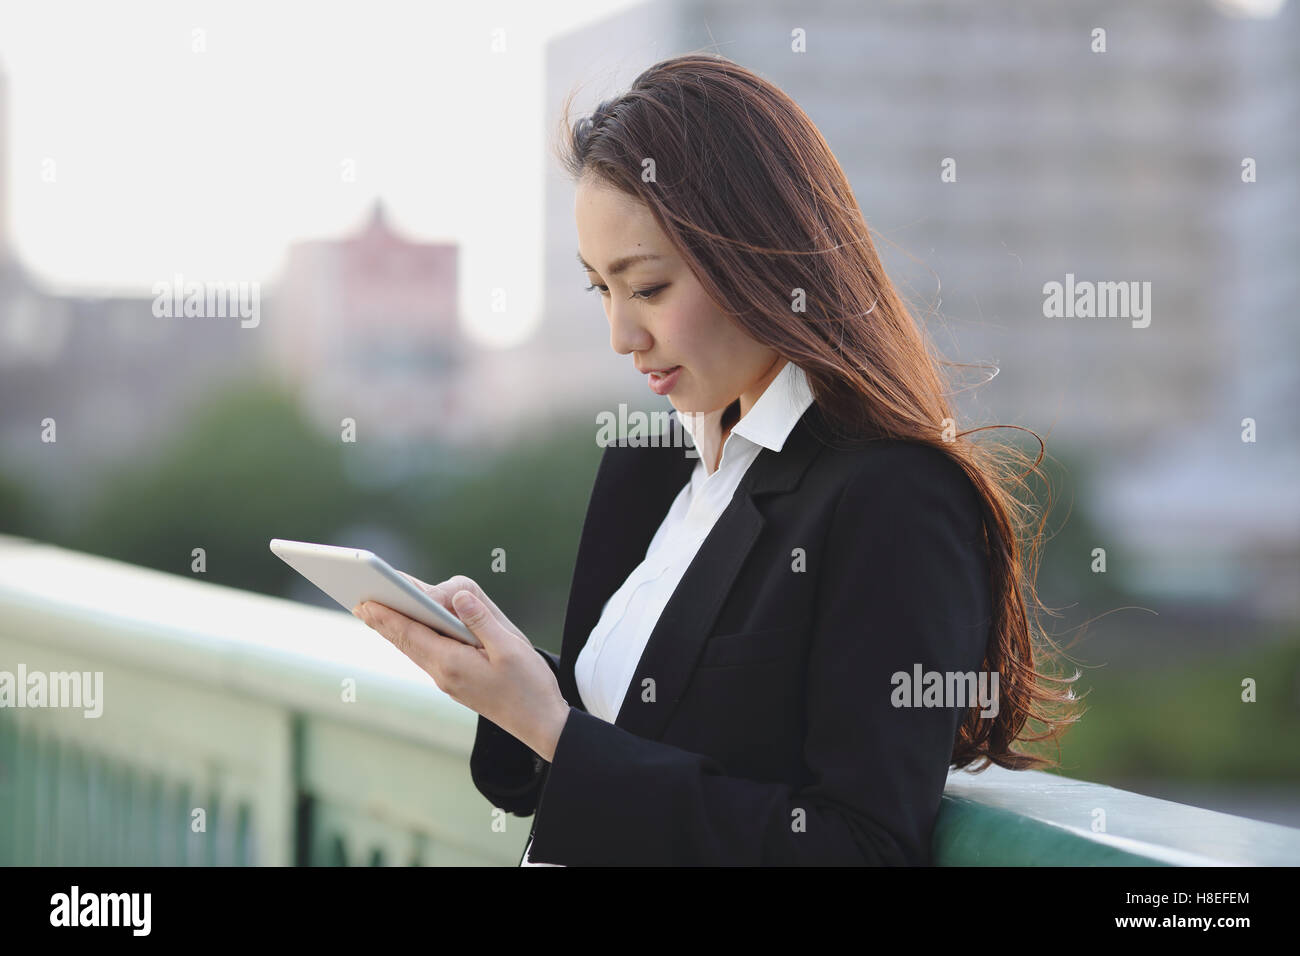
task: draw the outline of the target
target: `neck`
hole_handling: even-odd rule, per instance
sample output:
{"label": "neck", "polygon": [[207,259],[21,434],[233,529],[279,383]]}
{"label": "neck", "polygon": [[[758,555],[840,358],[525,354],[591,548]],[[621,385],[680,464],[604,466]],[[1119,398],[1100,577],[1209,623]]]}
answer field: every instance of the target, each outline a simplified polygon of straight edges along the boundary
{"label": "neck", "polygon": [[720,433],[717,454],[717,458],[713,463],[711,471],[716,471],[720,463],[722,448],[733,426],[740,418],[740,399],[735,399],[724,411],[720,421]]}

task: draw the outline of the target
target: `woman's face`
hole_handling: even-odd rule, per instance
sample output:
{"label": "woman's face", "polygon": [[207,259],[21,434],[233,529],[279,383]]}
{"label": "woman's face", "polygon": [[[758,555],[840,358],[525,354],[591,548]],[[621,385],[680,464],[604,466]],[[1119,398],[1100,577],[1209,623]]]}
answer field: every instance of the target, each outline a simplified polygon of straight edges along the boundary
{"label": "woman's face", "polygon": [[601,299],[610,328],[612,349],[620,354],[631,354],[638,371],[674,370],[663,376],[646,376],[652,390],[668,396],[673,406],[681,412],[707,412],[726,407],[739,396],[743,416],[785,363],[776,352],[754,341],[714,305],[644,204],[588,175],[581,180],[576,191],[575,211],[580,257]]}

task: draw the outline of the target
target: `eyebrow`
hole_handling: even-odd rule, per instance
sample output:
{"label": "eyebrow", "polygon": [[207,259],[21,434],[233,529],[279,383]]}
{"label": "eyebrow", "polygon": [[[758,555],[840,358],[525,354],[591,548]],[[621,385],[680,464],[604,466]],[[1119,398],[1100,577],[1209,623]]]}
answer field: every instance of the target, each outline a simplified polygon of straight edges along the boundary
{"label": "eyebrow", "polygon": [[[610,264],[609,271],[609,276],[617,276],[631,266],[640,262],[664,258],[660,255],[651,253],[641,253],[622,257]],[[576,258],[587,271],[598,272],[595,268],[588,264],[579,251]]]}

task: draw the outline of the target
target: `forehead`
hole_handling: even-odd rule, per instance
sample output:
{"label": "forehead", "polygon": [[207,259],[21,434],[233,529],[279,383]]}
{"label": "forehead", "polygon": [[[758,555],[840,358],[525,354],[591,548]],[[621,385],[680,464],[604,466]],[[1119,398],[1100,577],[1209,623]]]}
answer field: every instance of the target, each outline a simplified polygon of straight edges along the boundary
{"label": "forehead", "polygon": [[666,254],[669,250],[664,234],[647,206],[633,197],[598,180],[584,178],[578,185],[575,195],[575,216],[581,251],[588,262],[599,268],[601,261],[632,253],[651,252]]}

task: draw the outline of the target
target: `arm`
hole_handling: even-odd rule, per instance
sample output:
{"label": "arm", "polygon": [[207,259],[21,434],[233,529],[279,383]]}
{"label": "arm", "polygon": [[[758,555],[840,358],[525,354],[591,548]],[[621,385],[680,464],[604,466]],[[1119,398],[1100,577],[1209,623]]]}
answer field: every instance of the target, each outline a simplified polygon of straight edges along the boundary
{"label": "arm", "polygon": [[[529,816],[535,812],[546,762],[530,748],[489,720],[480,715],[470,759],[471,777],[476,787],[492,804],[518,816]],[[557,655],[538,647],[534,647],[556,674],[558,680],[559,662]]]}
{"label": "arm", "polygon": [[982,667],[988,630],[989,598],[978,497],[958,467],[938,451],[906,445],[898,454],[876,454],[846,487],[836,508],[822,557],[807,673],[805,762],[811,781],[804,787],[730,777],[712,758],[638,736],[574,708],[570,712],[543,783],[531,858],[570,865],[811,865],[928,863],[931,831],[943,791],[961,711],[958,707],[894,708],[891,675],[920,663],[924,670],[971,671]]}

